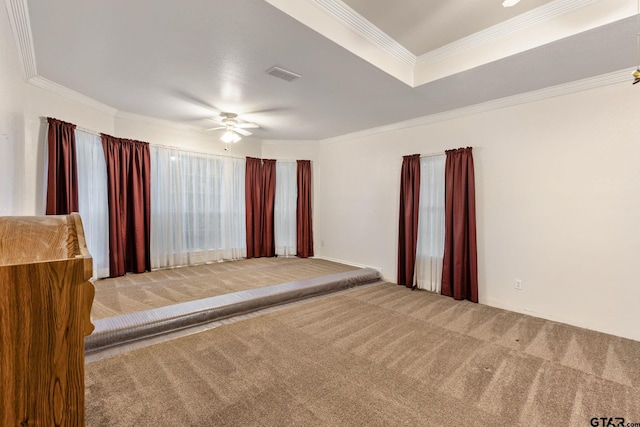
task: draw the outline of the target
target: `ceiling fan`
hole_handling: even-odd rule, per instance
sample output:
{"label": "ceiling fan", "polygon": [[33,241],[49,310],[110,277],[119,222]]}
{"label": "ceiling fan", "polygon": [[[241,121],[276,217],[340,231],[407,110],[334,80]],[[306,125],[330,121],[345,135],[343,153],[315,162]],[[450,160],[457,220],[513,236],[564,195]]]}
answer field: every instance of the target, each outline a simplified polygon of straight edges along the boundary
{"label": "ceiling fan", "polygon": [[233,143],[237,142],[241,139],[240,135],[247,136],[252,135],[252,133],[245,129],[254,128],[259,128],[259,125],[239,119],[237,113],[221,112],[218,117],[212,118],[209,119],[219,124],[220,126],[208,129],[206,129],[207,131],[224,129],[225,131],[221,138],[222,141],[226,143]]}

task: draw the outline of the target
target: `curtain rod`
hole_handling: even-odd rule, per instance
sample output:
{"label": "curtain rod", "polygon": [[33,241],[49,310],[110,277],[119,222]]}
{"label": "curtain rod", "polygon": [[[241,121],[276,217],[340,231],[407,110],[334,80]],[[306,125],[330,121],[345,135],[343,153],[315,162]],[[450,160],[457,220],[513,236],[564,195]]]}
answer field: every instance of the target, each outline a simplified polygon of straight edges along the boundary
{"label": "curtain rod", "polygon": [[[239,157],[220,154],[214,153],[208,153],[189,150],[173,146],[167,146],[159,144],[148,143],[150,147],[157,147],[169,149],[197,154],[210,155],[235,158],[240,159],[244,159],[244,157]],[[101,133],[77,126],[76,125],[76,130],[77,130],[97,136],[101,136]]]}
{"label": "curtain rod", "polygon": [[446,154],[443,152],[437,152],[439,153],[422,154],[420,154],[420,158],[427,157],[429,157],[442,156]]}
{"label": "curtain rod", "polygon": [[101,134],[98,132],[88,129],[82,127],[76,126],[76,130],[79,130],[83,132],[91,134],[96,136],[100,136]]}
{"label": "curtain rod", "polygon": [[[242,157],[223,154],[215,153],[210,153],[194,151],[171,146],[167,146],[159,144],[151,144],[150,142],[150,147],[158,147],[168,149],[185,152],[196,154],[200,154],[210,156],[224,157],[229,158],[245,160],[248,157],[253,157],[255,156],[244,156]],[[281,162],[295,162],[298,160],[284,159],[275,159],[276,161]],[[260,158],[264,161],[265,159]]]}
{"label": "curtain rod", "polygon": [[[196,154],[225,157],[233,158],[238,159],[245,159],[245,157],[241,157],[221,154],[215,153],[208,153],[185,149],[173,146],[168,146],[160,144],[149,143],[149,147],[157,147],[174,150]],[[101,133],[88,129],[82,127],[76,126],[76,130],[77,130],[97,136],[101,136]]]}
{"label": "curtain rod", "polygon": [[[443,156],[447,154],[443,152],[437,152],[435,153],[423,154],[419,154],[419,156],[420,158],[431,157]],[[402,161],[402,156],[401,159]]]}
{"label": "curtain rod", "polygon": [[228,158],[239,159],[245,160],[247,156],[242,157],[216,153],[209,153],[192,150],[186,149],[181,148],[173,146],[168,146],[160,144],[154,144],[150,143],[150,147],[156,147],[173,150],[190,153],[194,154],[198,154],[210,156],[224,157]]}
{"label": "curtain rod", "polygon": [[[157,147],[179,151],[186,152],[194,154],[199,154],[203,155],[223,157],[243,160],[247,157],[254,157],[252,156],[242,156],[244,157],[215,153],[210,153],[202,152],[186,149],[181,148],[173,146],[165,146],[167,145],[149,143],[150,147]],[[101,136],[101,133],[82,127],[76,126],[76,130],[79,130],[86,133],[97,136]],[[286,159],[276,159],[277,161],[282,162],[296,162],[296,160]]]}

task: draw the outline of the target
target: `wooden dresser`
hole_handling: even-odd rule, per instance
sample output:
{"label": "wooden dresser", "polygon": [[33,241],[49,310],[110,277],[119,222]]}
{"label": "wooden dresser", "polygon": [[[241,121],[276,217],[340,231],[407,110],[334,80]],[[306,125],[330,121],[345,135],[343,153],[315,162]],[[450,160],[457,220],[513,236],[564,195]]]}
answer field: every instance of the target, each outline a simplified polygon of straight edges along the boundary
{"label": "wooden dresser", "polygon": [[84,337],[93,331],[90,314],[94,293],[94,286],[88,281],[92,274],[92,260],[87,250],[81,220],[78,214],[35,217],[0,217],[0,363],[1,389],[0,426],[84,426]]}

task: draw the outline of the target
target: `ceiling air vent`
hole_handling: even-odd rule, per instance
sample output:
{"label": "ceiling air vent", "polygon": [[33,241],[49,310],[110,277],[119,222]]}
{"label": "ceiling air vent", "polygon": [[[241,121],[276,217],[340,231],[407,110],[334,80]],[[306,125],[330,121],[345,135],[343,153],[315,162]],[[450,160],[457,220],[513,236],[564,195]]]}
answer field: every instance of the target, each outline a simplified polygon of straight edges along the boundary
{"label": "ceiling air vent", "polygon": [[267,70],[266,73],[273,76],[283,80],[291,82],[296,79],[301,77],[300,75],[276,66],[274,66]]}

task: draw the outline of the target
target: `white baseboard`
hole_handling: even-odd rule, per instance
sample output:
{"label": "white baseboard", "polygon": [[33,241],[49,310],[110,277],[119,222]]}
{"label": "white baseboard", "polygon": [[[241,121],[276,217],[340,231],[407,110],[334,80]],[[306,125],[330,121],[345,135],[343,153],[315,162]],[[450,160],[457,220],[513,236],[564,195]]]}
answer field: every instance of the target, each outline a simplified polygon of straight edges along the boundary
{"label": "white baseboard", "polygon": [[382,268],[368,265],[361,264],[349,261],[323,256],[316,256],[313,258],[320,259],[330,261],[338,263],[352,266],[362,268],[370,268],[375,270],[379,272],[382,277],[383,273],[383,272]]}

